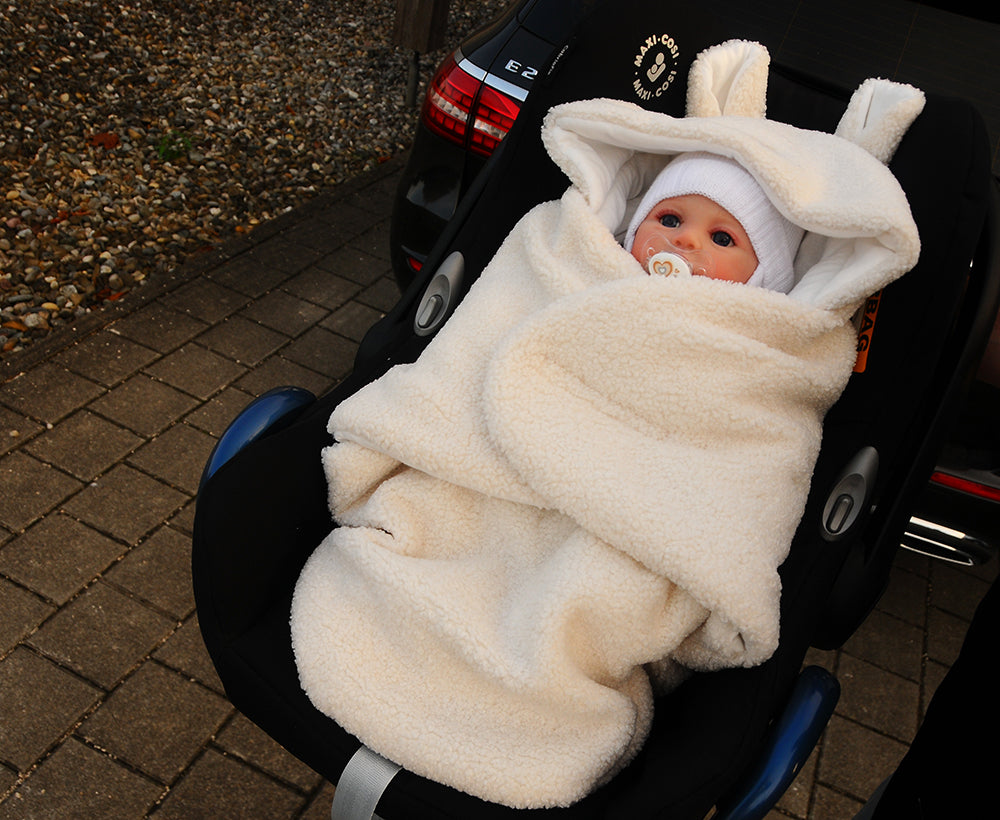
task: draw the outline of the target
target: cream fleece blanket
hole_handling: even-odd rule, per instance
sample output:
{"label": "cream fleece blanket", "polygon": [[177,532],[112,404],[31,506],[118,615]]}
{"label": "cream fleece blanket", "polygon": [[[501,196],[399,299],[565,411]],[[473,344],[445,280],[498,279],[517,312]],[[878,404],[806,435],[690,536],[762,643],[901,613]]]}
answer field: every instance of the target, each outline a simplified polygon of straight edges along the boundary
{"label": "cream fleece blanket", "polygon": [[[801,131],[762,118],[768,54],[756,44],[732,41],[702,54],[691,71],[688,118],[675,120],[609,99],[568,104],[552,110],[543,129],[547,149],[573,182],[561,201],[539,205],[520,222],[448,323],[414,364],[397,367],[337,407],[329,424],[337,443],[323,453],[333,513],[339,524],[303,569],[293,601],[292,636],[302,685],[314,703],[375,750],[413,771],[492,801],[522,808],[570,804],[622,767],[643,742],[651,720],[650,663],[662,671],[759,664],[778,641],[779,568],[800,518],[820,442],[822,416],[846,384],[856,353],[850,317],[864,298],[913,266],[920,246],[904,195],[883,163],[923,103],[916,89],[870,81],[854,97],[838,136]],[[812,233],[800,256],[795,289],[787,295],[701,278],[652,278],[615,242],[642,190],[670,154],[706,149],[737,158],[752,172],[782,212]]]}

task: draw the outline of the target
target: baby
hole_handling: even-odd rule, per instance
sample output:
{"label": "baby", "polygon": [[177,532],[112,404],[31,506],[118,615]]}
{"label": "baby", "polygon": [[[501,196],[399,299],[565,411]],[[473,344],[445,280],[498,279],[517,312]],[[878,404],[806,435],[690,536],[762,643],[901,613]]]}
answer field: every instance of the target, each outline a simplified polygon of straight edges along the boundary
{"label": "baby", "polygon": [[732,159],[704,152],[680,154],[659,173],[642,198],[626,234],[624,246],[649,273],[669,275],[701,275],[787,293],[793,285],[793,261],[804,231],[781,215],[748,171]]}

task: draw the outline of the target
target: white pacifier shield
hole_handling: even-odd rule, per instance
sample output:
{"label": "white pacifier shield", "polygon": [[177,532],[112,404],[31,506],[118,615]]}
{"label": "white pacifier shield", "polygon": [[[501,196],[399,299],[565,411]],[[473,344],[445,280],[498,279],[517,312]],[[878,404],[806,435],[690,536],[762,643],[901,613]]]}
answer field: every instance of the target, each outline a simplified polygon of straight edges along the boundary
{"label": "white pacifier shield", "polygon": [[647,268],[650,274],[668,276],[690,277],[692,273],[690,266],[681,256],[671,252],[661,251],[651,256],[647,263]]}

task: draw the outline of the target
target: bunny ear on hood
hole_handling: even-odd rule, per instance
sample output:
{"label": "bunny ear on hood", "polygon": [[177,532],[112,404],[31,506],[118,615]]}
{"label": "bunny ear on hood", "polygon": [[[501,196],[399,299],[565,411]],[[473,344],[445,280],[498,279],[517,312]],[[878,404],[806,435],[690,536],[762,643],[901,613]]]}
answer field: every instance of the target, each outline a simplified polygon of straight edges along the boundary
{"label": "bunny ear on hood", "polygon": [[858,145],[885,164],[891,160],[900,141],[912,123],[923,109],[926,100],[923,92],[912,86],[883,79],[873,78],[865,81],[856,89],[834,134]]}
{"label": "bunny ear on hood", "polygon": [[741,40],[730,40],[702,51],[695,59],[689,73],[686,106],[687,117],[740,116],[764,118],[766,110],[766,93],[770,59],[767,49],[759,43]]}
{"label": "bunny ear on hood", "polygon": [[[689,72],[686,108],[687,117],[738,116],[760,118],[766,117],[766,94],[770,60],[768,50],[759,43],[741,40],[731,40],[704,50],[695,59]],[[854,92],[834,134],[861,147],[884,164],[888,164],[904,134],[923,109],[925,102],[924,94],[913,86],[878,78],[865,80]]]}

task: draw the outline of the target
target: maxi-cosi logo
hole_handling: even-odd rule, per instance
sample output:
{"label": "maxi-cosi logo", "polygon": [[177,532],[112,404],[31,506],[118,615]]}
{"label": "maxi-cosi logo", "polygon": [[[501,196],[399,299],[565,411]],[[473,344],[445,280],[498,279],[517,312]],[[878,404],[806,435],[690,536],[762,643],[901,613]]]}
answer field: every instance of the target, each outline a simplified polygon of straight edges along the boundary
{"label": "maxi-cosi logo", "polygon": [[654,97],[658,97],[665,93],[676,77],[679,54],[679,47],[671,36],[667,34],[647,36],[635,57],[634,62],[636,69],[633,87],[636,94],[642,101],[647,101]]}

